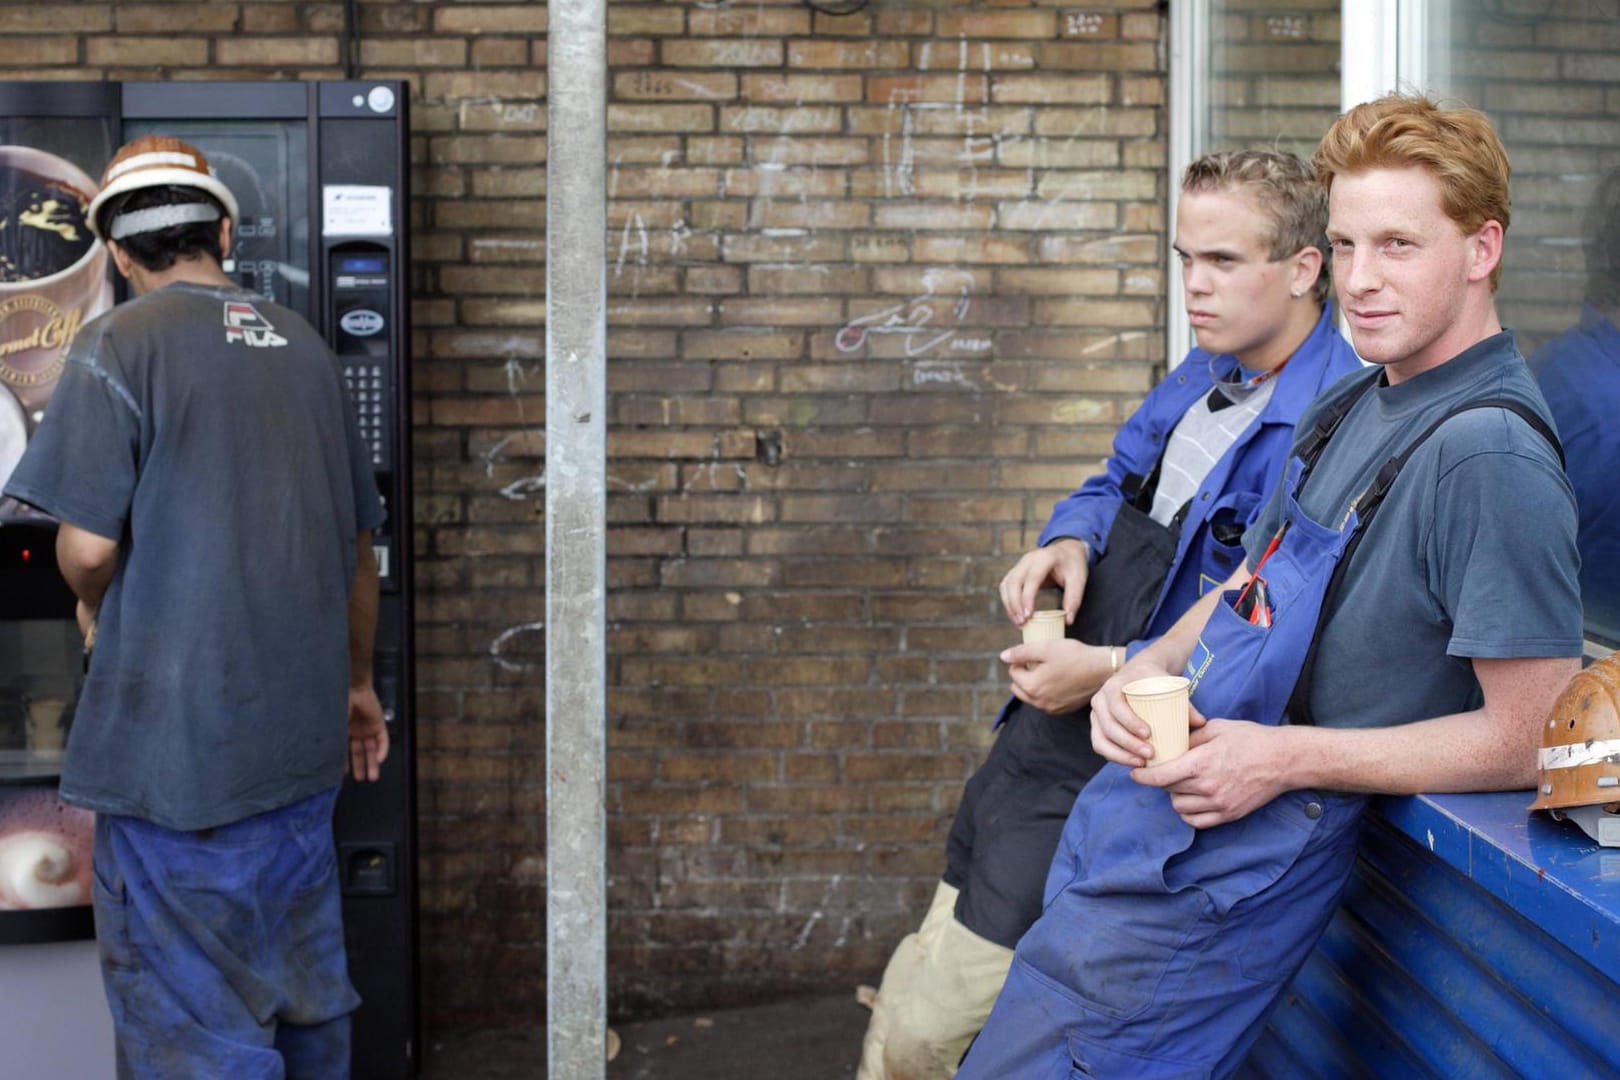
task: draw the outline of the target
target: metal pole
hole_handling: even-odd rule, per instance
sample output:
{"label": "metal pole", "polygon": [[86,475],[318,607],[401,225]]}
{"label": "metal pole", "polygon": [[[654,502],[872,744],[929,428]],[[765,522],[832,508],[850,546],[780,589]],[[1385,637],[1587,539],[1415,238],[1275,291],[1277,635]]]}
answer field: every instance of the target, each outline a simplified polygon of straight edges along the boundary
{"label": "metal pole", "polygon": [[548,1074],[550,1080],[601,1080],[606,1068],[605,673],[606,177],[606,0],[571,0],[551,5],[548,50],[546,381],[546,506],[547,940]]}

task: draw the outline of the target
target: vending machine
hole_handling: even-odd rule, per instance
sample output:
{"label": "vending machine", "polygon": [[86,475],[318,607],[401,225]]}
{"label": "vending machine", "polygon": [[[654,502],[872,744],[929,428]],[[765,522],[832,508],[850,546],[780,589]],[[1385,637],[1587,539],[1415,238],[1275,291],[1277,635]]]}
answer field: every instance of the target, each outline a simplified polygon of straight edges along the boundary
{"label": "vending machine", "polygon": [[[86,83],[0,82],[0,486],[44,415],[72,333],[122,297],[104,248],[73,217],[118,145],[141,134],[175,134],[199,147],[240,203],[227,272],[246,288],[301,313],[326,337],[342,367],[388,515],[374,537],[382,580],[374,677],[390,728],[391,754],[378,783],[345,782],[335,820],[350,973],[364,1001],[354,1018],[354,1072],[357,1080],[412,1076],[418,1060],[408,289],[408,87],[392,80],[326,82]],[[80,684],[80,647],[72,600],[54,564],[55,523],[26,506],[0,500],[0,995],[0,1043],[26,1056],[29,1046],[110,1054],[110,1038],[74,1039],[71,1010],[57,1017],[55,1030],[12,1012],[9,983],[72,986],[87,1029],[108,1030],[95,962],[89,903],[89,815],[59,803],[54,787]],[[64,1070],[58,1057],[50,1075],[111,1075],[95,1065]]]}

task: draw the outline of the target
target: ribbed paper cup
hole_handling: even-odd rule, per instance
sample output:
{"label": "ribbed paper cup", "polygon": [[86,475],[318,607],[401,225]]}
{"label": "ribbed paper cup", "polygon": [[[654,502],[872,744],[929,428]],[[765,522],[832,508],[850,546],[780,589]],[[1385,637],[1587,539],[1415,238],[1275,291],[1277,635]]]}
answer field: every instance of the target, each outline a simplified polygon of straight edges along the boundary
{"label": "ribbed paper cup", "polygon": [[1050,609],[1034,611],[1022,627],[1023,643],[1028,644],[1037,642],[1063,639],[1065,635],[1064,613],[1060,610]]}
{"label": "ribbed paper cup", "polygon": [[61,717],[65,707],[64,701],[57,699],[35,699],[28,703],[28,749],[35,751],[61,751],[64,747],[66,734],[61,724]]}
{"label": "ribbed paper cup", "polygon": [[1184,676],[1155,676],[1134,681],[1125,685],[1122,692],[1133,711],[1151,727],[1150,741],[1156,750],[1148,765],[1162,764],[1181,756],[1188,748],[1190,728],[1188,703],[1190,683]]}

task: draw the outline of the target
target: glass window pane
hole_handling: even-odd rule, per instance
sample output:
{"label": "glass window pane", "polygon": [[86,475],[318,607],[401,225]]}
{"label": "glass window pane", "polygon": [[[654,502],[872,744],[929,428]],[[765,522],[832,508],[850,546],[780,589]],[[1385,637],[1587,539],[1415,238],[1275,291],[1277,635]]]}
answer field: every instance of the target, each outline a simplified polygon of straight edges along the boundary
{"label": "glass window pane", "polygon": [[1569,473],[1580,503],[1582,583],[1589,635],[1610,645],[1620,644],[1620,485],[1613,480],[1620,471],[1620,287],[1620,3],[1610,0],[1437,0],[1430,5],[1427,23],[1429,85],[1435,94],[1456,97],[1486,110],[1501,133],[1513,165],[1513,204],[1498,311],[1540,377],[1569,459]]}
{"label": "glass window pane", "polygon": [[1208,144],[1198,150],[1273,148],[1289,150],[1309,160],[1320,138],[1339,112],[1340,79],[1339,74],[1340,26],[1338,0],[1213,0],[1210,4],[1209,111]]}

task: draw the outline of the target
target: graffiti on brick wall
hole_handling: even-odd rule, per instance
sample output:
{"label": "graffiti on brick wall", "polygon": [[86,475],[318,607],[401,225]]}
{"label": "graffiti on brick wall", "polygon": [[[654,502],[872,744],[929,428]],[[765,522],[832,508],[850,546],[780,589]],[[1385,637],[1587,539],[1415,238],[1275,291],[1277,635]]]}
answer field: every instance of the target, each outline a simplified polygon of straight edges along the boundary
{"label": "graffiti on brick wall", "polygon": [[649,234],[644,220],[639,212],[633,212],[625,220],[620,237],[612,274],[616,280],[623,275],[627,260],[632,264],[632,296],[639,295],[641,272],[647,267],[650,251]]}
{"label": "graffiti on brick wall", "polygon": [[1295,15],[1284,15],[1280,16],[1267,16],[1266,27],[1269,37],[1276,38],[1302,40],[1308,36],[1307,21],[1304,17]]}
{"label": "graffiti on brick wall", "polygon": [[519,624],[505,629],[494,639],[489,647],[489,654],[497,665],[506,671],[519,671],[530,670],[538,666],[534,660],[519,659],[507,655],[509,649],[516,653],[524,650],[532,655],[537,651],[533,642],[524,640],[531,634],[543,634],[545,626],[544,620]]}
{"label": "graffiti on brick wall", "polygon": [[[966,76],[975,70],[972,58],[974,45],[961,38],[957,44],[955,70],[958,79],[954,101],[914,101],[905,90],[897,89],[888,104],[889,111],[898,115],[898,131],[885,130],[881,139],[882,172],[886,196],[916,194],[914,173],[917,159],[916,131],[918,114],[950,110],[961,128],[962,146],[955,154],[955,159],[968,173],[964,189],[954,197],[971,201],[977,197],[978,165],[993,163],[1003,138],[997,133],[980,133],[976,128],[990,121],[983,105],[970,108],[968,104]],[[978,43],[979,69],[987,79],[993,72],[992,54],[988,44]],[[933,42],[924,42],[919,51],[918,70],[928,72],[933,62]]]}
{"label": "graffiti on brick wall", "polygon": [[1099,34],[1103,24],[1103,16],[1095,13],[1066,13],[1064,17],[1064,32],[1066,36],[1087,36]]}
{"label": "graffiti on brick wall", "polygon": [[952,268],[932,268],[923,274],[924,292],[908,299],[850,320],[841,327],[833,340],[839,352],[855,352],[864,347],[871,335],[896,335],[902,340],[906,357],[914,357],[943,350],[958,352],[984,352],[991,349],[993,343],[984,337],[969,336],[964,324],[972,310],[976,279],[970,271]]}

